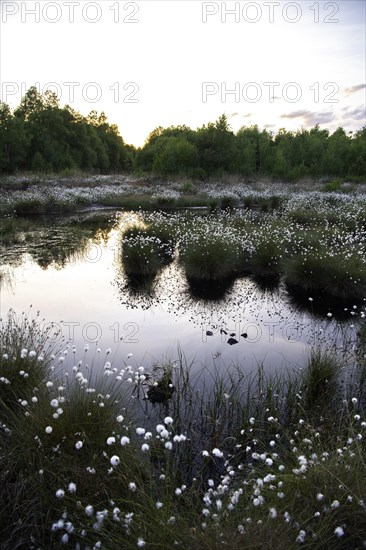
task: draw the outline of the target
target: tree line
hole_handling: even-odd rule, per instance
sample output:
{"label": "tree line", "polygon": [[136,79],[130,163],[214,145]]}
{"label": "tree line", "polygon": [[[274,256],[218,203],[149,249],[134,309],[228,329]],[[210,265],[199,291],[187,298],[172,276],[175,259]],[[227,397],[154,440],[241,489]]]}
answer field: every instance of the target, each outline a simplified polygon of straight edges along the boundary
{"label": "tree line", "polygon": [[0,170],[5,173],[12,173],[18,170],[29,170],[37,172],[61,172],[68,169],[78,169],[87,171],[110,172],[128,171],[133,170],[134,148],[125,144],[116,125],[110,125],[104,113],[92,111],[86,118],[67,105],[61,108],[56,94],[50,91],[40,94],[35,87],[31,87],[22,99],[20,105],[12,112],[7,104],[0,102]]}
{"label": "tree line", "polygon": [[19,170],[29,170],[37,172],[61,172],[68,169],[74,169],[104,173],[119,172],[133,172],[168,176],[175,175],[204,178],[226,174],[237,174],[247,177],[268,176],[292,181],[305,176],[315,177],[330,176],[345,178],[360,178],[366,176],[366,126],[355,133],[348,134],[340,127],[333,134],[317,125],[310,130],[302,129],[294,132],[282,129],[275,133],[259,129],[257,125],[242,128],[235,134],[230,128],[226,115],[195,130],[185,125],[157,128],[150,133],[143,147],[139,148],[125,144],[116,125],[108,123],[105,114],[94,111],[85,117],[67,105],[61,109],[56,95],[50,91],[40,94],[35,87],[31,87],[22,99],[20,105],[12,112],[6,103],[0,103],[0,169],[2,173],[13,173]]}

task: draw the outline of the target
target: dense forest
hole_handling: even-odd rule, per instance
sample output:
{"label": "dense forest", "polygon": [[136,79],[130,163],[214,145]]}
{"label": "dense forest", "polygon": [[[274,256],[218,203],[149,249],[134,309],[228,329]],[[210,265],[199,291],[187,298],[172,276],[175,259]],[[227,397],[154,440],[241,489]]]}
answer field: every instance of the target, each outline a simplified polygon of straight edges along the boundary
{"label": "dense forest", "polygon": [[61,109],[57,96],[53,92],[47,91],[41,96],[35,87],[31,87],[24,96],[19,106],[12,113],[8,105],[0,102],[0,170],[4,173],[12,173],[18,170],[29,170],[39,172],[61,172],[67,169],[78,169],[88,171],[108,172],[131,171],[133,167],[134,148],[126,145],[119,134],[117,126],[109,124],[104,113],[93,111],[85,118],[68,105]]}
{"label": "dense forest", "polygon": [[116,125],[109,124],[104,113],[92,111],[86,118],[69,106],[60,107],[57,96],[50,91],[40,94],[35,87],[31,87],[24,96],[19,106],[12,112],[6,103],[0,103],[0,172],[13,173],[18,171],[61,172],[69,169],[104,173],[123,172],[136,172],[140,174],[179,175],[201,178],[226,174],[236,174],[248,177],[268,176],[291,181],[306,176],[316,177],[330,176],[359,179],[366,176],[366,127],[355,133],[348,134],[340,127],[333,134],[316,126],[310,130],[302,129],[294,132],[281,129],[275,134],[257,126],[243,127],[235,134],[229,126],[226,115],[195,130],[184,125],[165,128],[159,127],[151,132],[142,148],[125,144]]}

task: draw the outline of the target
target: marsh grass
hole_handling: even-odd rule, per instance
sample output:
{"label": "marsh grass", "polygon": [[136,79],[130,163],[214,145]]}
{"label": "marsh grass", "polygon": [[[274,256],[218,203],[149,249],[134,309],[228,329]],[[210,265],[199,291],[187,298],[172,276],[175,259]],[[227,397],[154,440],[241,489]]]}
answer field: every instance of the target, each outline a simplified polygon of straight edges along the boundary
{"label": "marsh grass", "polygon": [[[5,330],[2,341],[0,410],[1,414],[1,481],[3,489],[0,499],[1,505],[0,538],[2,548],[31,547],[32,540],[45,547],[59,547],[59,541],[54,539],[57,521],[65,525],[65,533],[73,533],[72,522],[77,521],[93,531],[91,520],[87,523],[84,508],[91,503],[101,511],[110,506],[110,494],[118,494],[120,503],[127,501],[130,511],[134,510],[133,497],[127,483],[131,481],[126,472],[141,485],[148,476],[142,459],[138,461],[131,446],[126,446],[118,459],[121,466],[117,473],[111,465],[110,458],[122,448],[115,443],[123,435],[129,434],[129,421],[121,415],[124,389],[117,383],[109,384],[109,363],[104,368],[105,376],[99,376],[94,386],[90,384],[92,373],[81,368],[81,362],[74,369],[72,377],[56,375],[50,363],[60,362],[62,357],[49,356],[35,362],[33,352],[45,343],[45,334],[34,330],[34,324],[23,318],[21,326],[25,337],[19,350],[19,330],[13,317]],[[19,382],[19,371],[20,365],[28,376],[22,375]],[[63,495],[57,499],[56,492],[61,491]],[[20,364],[15,359],[21,354]],[[77,498],[72,498],[77,487]],[[29,346],[27,353],[24,344]],[[123,410],[124,417],[129,415]]]}
{"label": "marsh grass", "polygon": [[202,238],[198,237],[185,243],[184,247],[180,248],[180,261],[184,268],[188,280],[195,282],[201,281],[206,283],[215,284],[228,281],[234,278],[238,267],[238,250],[235,243],[226,242],[218,238]]}
{"label": "marsh grass", "polygon": [[[340,362],[320,350],[313,351],[304,370],[268,374],[262,367],[250,375],[239,365],[225,366],[216,359],[199,370],[179,349],[176,361],[164,360],[149,372],[142,367],[114,367],[108,349],[105,357],[91,357],[76,361],[76,351],[68,346],[60,353],[45,356],[35,364],[32,351],[48,350],[47,337],[28,317],[16,318],[13,314],[3,332],[1,355],[0,404],[1,547],[5,549],[22,548],[133,548],[145,546],[155,548],[220,548],[229,545],[233,548],[296,548],[299,543],[308,548],[342,548],[363,546],[366,515],[364,414],[359,399],[350,396],[345,401],[337,390]],[[176,389],[167,403],[153,404],[143,398],[147,385],[163,376],[170,376]],[[72,365],[69,375],[52,367],[68,362]],[[15,399],[9,399],[7,386],[13,388]],[[28,377],[19,376],[20,361]],[[86,363],[99,368],[98,373],[86,368]]]}
{"label": "marsh grass", "polygon": [[279,278],[282,271],[283,259],[283,248],[277,243],[265,240],[263,240],[256,248],[249,262],[250,270],[251,274],[256,278],[260,280],[274,280],[279,281]]}
{"label": "marsh grass", "polygon": [[319,349],[313,349],[310,354],[308,361],[302,376],[304,406],[310,415],[314,414],[319,415],[319,410],[324,414],[327,409],[333,410],[333,402],[339,400],[340,387],[339,386],[339,378],[342,366],[341,362],[335,355],[328,352],[326,353]]}
{"label": "marsh grass", "polygon": [[342,254],[340,251],[332,254],[323,249],[318,251],[308,251],[304,255],[298,254],[287,260],[285,267],[286,281],[289,285],[299,288],[308,296],[315,294],[323,294],[335,298],[354,300],[359,300],[364,298],[366,291],[366,270],[361,258],[355,254],[349,253],[346,249]]}
{"label": "marsh grass", "polygon": [[122,244],[122,258],[124,271],[129,278],[138,282],[149,281],[153,280],[158,273],[164,266],[169,264],[173,259],[175,245],[172,236],[168,235],[164,227],[140,227],[136,226],[128,229],[123,235]]}

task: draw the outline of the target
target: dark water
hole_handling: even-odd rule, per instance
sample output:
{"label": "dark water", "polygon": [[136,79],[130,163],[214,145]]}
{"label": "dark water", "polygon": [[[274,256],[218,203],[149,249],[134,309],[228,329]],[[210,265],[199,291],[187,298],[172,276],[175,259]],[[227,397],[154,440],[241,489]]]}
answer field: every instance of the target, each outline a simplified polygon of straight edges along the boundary
{"label": "dark water", "polygon": [[137,213],[86,212],[70,217],[52,217],[31,220],[29,228],[17,236],[17,242],[3,246],[1,280],[1,315],[4,321],[8,309],[12,308],[18,313],[39,310],[46,323],[54,323],[61,333],[53,339],[57,345],[75,344],[80,356],[88,345],[90,362],[99,348],[103,351],[111,349],[110,357],[117,367],[125,361],[128,354],[133,354],[131,361],[149,367],[156,362],[176,359],[180,348],[188,360],[194,360],[197,370],[202,363],[226,366],[237,362],[250,370],[262,362],[267,370],[304,365],[310,345],[318,344],[342,351],[350,348],[355,341],[357,329],[350,314],[343,321],[326,315],[327,306],[315,312],[313,304],[290,295],[282,283],[274,286],[257,284],[249,276],[234,280],[220,299],[205,299],[189,287],[183,271],[176,259],[159,274],[148,289],[134,288],[124,275],[121,258],[121,232],[138,219]]}

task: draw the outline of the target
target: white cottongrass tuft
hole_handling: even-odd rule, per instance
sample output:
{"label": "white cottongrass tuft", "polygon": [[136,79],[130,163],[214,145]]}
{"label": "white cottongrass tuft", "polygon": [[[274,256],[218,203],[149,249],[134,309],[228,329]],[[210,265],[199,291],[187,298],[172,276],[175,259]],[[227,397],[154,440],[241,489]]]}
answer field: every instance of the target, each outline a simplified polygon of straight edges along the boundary
{"label": "white cottongrass tuft", "polygon": [[50,426],[48,426],[45,428],[45,432],[48,434],[51,434],[53,430],[54,429]]}
{"label": "white cottongrass tuft", "polygon": [[68,486],[68,490],[71,494],[72,493],[76,492],[76,484],[72,482],[70,482]]}
{"label": "white cottongrass tuft", "polygon": [[296,539],[296,542],[303,543],[305,539],[306,533],[304,530],[300,530],[300,531]]}
{"label": "white cottongrass tuft", "polygon": [[122,446],[124,446],[130,443],[130,441],[129,437],[125,436],[122,436],[121,440],[120,442]]}
{"label": "white cottongrass tuft", "polygon": [[90,517],[93,515],[94,511],[93,506],[91,505],[89,505],[85,507],[85,514]]}
{"label": "white cottongrass tuft", "polygon": [[83,442],[79,440],[79,442],[78,440],[75,444],[75,448],[78,450],[80,450],[83,446]]}
{"label": "white cottongrass tuft", "polygon": [[116,455],[114,455],[110,458],[110,462],[113,467],[114,467],[118,466],[120,462],[120,458]]}
{"label": "white cottongrass tuft", "polygon": [[61,499],[62,498],[65,496],[65,491],[62,489],[58,489],[55,494],[57,498]]}
{"label": "white cottongrass tuft", "polygon": [[216,456],[218,458],[223,458],[223,452],[218,449],[219,448],[214,448],[212,451],[212,455]]}

